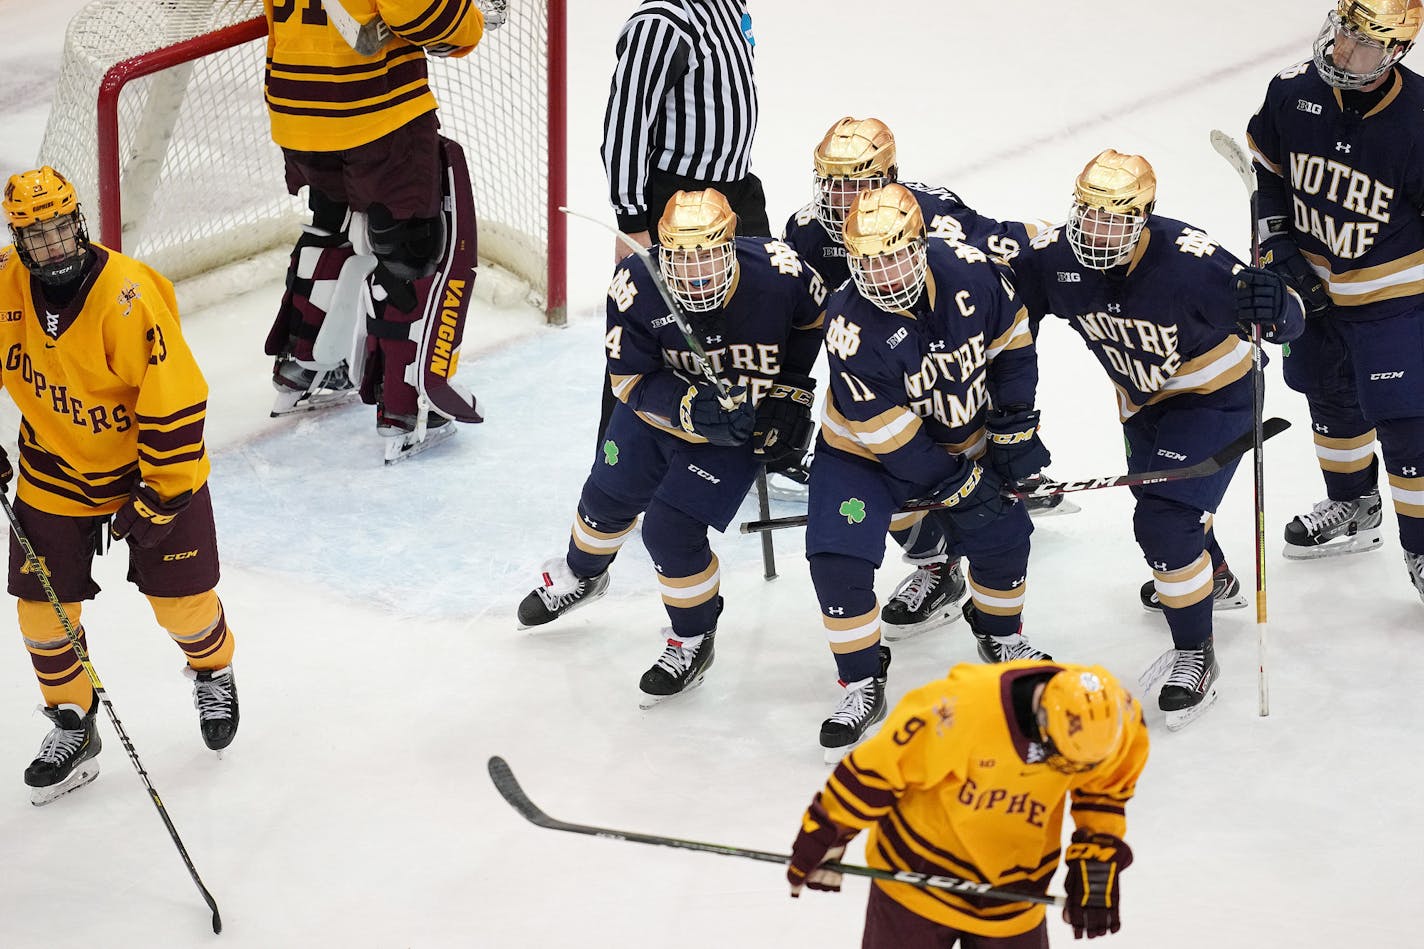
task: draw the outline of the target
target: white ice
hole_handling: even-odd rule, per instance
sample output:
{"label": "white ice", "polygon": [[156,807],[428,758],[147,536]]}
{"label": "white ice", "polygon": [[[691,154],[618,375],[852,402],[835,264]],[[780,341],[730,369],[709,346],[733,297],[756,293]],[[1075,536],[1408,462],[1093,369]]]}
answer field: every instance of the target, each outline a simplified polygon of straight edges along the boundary
{"label": "white ice", "polygon": [[[467,331],[463,377],[479,394],[489,420],[411,463],[383,469],[369,408],[352,406],[318,418],[271,420],[263,337],[280,294],[280,272],[235,301],[184,313],[185,327],[212,385],[208,436],[225,573],[220,588],[236,633],[243,707],[240,737],[221,761],[201,745],[180,658],[124,576],[120,553],[99,560],[103,593],[84,613],[95,665],[227,923],[220,940],[109,725],[100,779],[48,808],[32,808],[20,776],[45,731],[33,675],[13,624],[0,676],[0,947],[387,947],[858,946],[866,883],[789,901],[779,868],[766,864],[554,833],[525,824],[492,790],[485,761],[506,756],[536,802],[563,819],[767,850],[789,849],[802,809],[825,777],[815,733],[838,695],[796,531],[776,535],[780,579],[763,582],[756,538],[717,536],[727,602],[714,672],[695,695],[640,712],[636,679],[657,655],[663,616],[646,553],[630,542],[606,600],[546,630],[517,632],[512,614],[544,559],[561,553],[593,444],[601,371],[601,299],[612,256],[611,236],[573,221],[571,327],[546,330],[532,310],[481,311]],[[1154,752],[1128,819],[1137,861],[1122,879],[1124,927],[1110,947],[1419,946],[1424,829],[1418,739],[1424,610],[1407,581],[1390,515],[1383,551],[1329,563],[1287,563],[1279,555],[1281,525],[1322,495],[1302,400],[1282,386],[1271,366],[1269,410],[1295,423],[1267,449],[1271,717],[1258,718],[1254,609],[1218,616],[1221,701],[1182,733],[1154,729]],[[1304,57],[1329,4],[1282,0],[1111,5],[1083,0],[1025,4],[753,2],[763,111],[755,156],[777,225],[806,199],[812,146],[838,116],[878,114],[898,132],[904,177],[944,184],[995,217],[1062,217],[1076,171],[1103,146],[1147,154],[1160,174],[1160,212],[1198,224],[1244,255],[1247,215],[1241,183],[1206,141],[1213,126],[1240,136],[1271,75]],[[1101,662],[1129,681],[1170,643],[1161,619],[1139,608],[1137,586],[1149,576],[1133,541],[1127,492],[1081,494],[1082,514],[1039,522],[1025,619],[1032,638],[1063,659]],[[1042,344],[1044,429],[1060,478],[1117,473],[1125,463],[1108,383],[1066,326],[1050,324]],[[56,72],[63,25],[80,0],[0,0],[0,174],[34,162]],[[632,0],[571,3],[570,203],[609,218],[597,148],[615,36]],[[895,648],[892,698],[975,656],[960,623]],[[1217,531],[1245,587],[1252,586],[1254,537],[1249,463],[1217,516]],[[878,578],[884,596],[903,573],[893,557]],[[1052,922],[1055,944],[1072,942],[1068,927]],[[14,411],[2,428],[13,452]]]}

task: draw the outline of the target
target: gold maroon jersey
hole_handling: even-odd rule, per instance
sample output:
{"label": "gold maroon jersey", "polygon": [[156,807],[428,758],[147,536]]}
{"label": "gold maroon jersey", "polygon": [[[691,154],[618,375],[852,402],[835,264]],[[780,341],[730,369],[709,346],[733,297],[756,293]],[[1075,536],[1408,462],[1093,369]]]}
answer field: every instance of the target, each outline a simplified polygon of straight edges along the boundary
{"label": "gold maroon jersey", "polygon": [[[1066,797],[1071,794],[1075,827],[1123,838],[1125,831],[1125,808],[1148,756],[1148,737],[1139,705],[1130,698],[1124,734],[1117,751],[1090,771],[1066,774],[1046,764],[1036,728],[1025,729],[1010,701],[1016,679],[1022,692],[1060,670],[1086,668],[1045,661],[1018,661],[994,665],[960,664],[947,677],[912,691],[896,706],[878,733],[842,759],[817,798],[832,821],[846,828],[871,828],[866,845],[867,862],[873,867],[951,876],[1010,889],[1044,893],[1058,864]],[[1044,911],[1042,904],[989,901],[945,891],[877,881],[886,894],[917,914],[958,930],[996,938],[1020,934],[1038,926]]]}
{"label": "gold maroon jersey", "polygon": [[479,8],[468,0],[338,0],[356,22],[363,25],[378,16],[390,27],[393,35],[373,56],[359,55],[330,24],[320,3],[276,3],[264,0],[269,27],[265,89],[273,139],[279,146],[300,151],[336,151],[368,144],[438,106],[429,88],[424,47],[442,44],[460,49],[478,44],[485,25]]}
{"label": "gold maroon jersey", "polygon": [[21,412],[18,498],[44,512],[70,517],[112,513],[123,504],[136,480],[142,479],[164,500],[201,488],[211,470],[203,439],[208,389],[204,378],[180,331],[172,283],[141,262],[93,243],[90,250],[97,257],[71,301],[56,312],[34,297],[35,283],[10,246],[0,250],[0,382]]}

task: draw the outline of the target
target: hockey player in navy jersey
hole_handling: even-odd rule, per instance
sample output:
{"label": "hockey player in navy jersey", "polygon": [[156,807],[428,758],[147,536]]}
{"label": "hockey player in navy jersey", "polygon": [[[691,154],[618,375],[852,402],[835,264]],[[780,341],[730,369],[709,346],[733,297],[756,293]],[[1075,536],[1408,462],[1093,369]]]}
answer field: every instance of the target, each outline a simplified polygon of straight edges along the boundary
{"label": "hockey player in navy jersey", "polygon": [[1286,383],[1307,397],[1327,498],[1285,526],[1285,557],[1302,560],[1379,548],[1382,516],[1374,441],[1380,442],[1410,579],[1424,600],[1424,217],[1424,125],[1424,78],[1398,64],[1419,34],[1424,15],[1420,0],[1341,0],[1330,13],[1314,45],[1314,59],[1289,68],[1271,80],[1263,105],[1247,125],[1259,184],[1259,228],[1265,265],[1282,276],[1303,296],[1309,315],[1303,336],[1291,346],[1283,365]]}
{"label": "hockey player in navy jersey", "polygon": [[591,473],[584,483],[566,554],[543,565],[543,582],[518,605],[520,626],[542,625],[605,594],[609,567],[642,513],[642,539],[658,570],[658,582],[670,621],[664,651],[639,682],[645,708],[700,684],[713,659],[714,636],[722,606],[719,563],[706,538],[709,527],[724,532],[762,465],[800,457],[812,438],[813,366],[820,349],[826,291],[818,275],[784,242],[762,237],[735,237],[735,214],[719,191],[676,192],[658,223],[659,271],[732,398],[724,402],[703,375],[696,357],[662,299],[651,275],[633,255],[618,264],[608,293],[606,351],[609,376],[616,403]]}
{"label": "hockey player in navy jersey", "polygon": [[[1254,407],[1251,383],[1252,346],[1241,334],[1260,324],[1263,338],[1281,344],[1299,335],[1304,318],[1300,298],[1269,270],[1246,267],[1199,229],[1155,214],[1156,178],[1146,159],[1108,149],[1091,159],[1077,179],[1068,223],[1037,236],[1015,262],[1016,285],[1031,314],[1060,316],[1080,335],[1115,386],[1131,472],[1196,464],[1252,428]],[[1212,609],[1247,605],[1213,532],[1212,517],[1236,468],[1235,461],[1214,475],[1132,488],[1137,500],[1133,531],[1155,578],[1141,589],[1143,606],[1164,612],[1175,646],[1158,667],[1167,678],[1158,699],[1169,728],[1181,727],[1210,706],[1219,672],[1212,636]]]}
{"label": "hockey player in navy jersey", "polygon": [[839,288],[827,303],[826,346],[830,381],[810,484],[806,550],[826,632],[845,691],[835,712],[822,725],[820,741],[828,760],[837,760],[885,716],[889,649],[881,645],[881,623],[873,582],[896,511],[913,498],[942,503],[934,513],[952,546],[968,558],[971,599],[963,609],[985,662],[1049,658],[1027,641],[1020,631],[1031,525],[1026,509],[1002,489],[1044,467],[1050,456],[1037,437],[1035,352],[1026,314],[999,265],[974,245],[929,238],[916,196],[898,183],[856,194],[845,221],[844,238],[852,280]]}
{"label": "hockey player in navy jersey", "polygon": [[[893,132],[879,119],[844,117],[832,125],[814,151],[814,188],[812,201],[787,219],[783,238],[814,266],[832,290],[851,278],[842,236],[846,212],[858,192],[898,181],[898,160]],[[937,519],[909,513],[895,517],[890,532],[902,549],[902,558],[914,568],[899,584],[881,612],[884,639],[891,642],[924,633],[956,619],[966,589],[958,552],[948,549]],[[1001,260],[1012,261],[1037,228],[1017,222],[1001,222],[977,213],[951,191],[914,182],[902,182],[919,204],[929,237],[970,244]],[[1066,513],[1078,510],[1060,494],[1025,502],[1030,513]],[[1030,482],[1042,482],[1042,475],[1035,475]]]}

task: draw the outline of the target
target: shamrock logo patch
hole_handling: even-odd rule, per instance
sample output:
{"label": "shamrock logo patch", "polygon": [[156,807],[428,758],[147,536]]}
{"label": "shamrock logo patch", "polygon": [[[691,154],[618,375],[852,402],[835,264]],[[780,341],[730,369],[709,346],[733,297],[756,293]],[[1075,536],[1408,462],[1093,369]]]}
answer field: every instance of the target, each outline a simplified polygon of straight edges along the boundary
{"label": "shamrock logo patch", "polygon": [[602,449],[606,464],[610,466],[615,466],[618,462],[619,449],[614,441],[608,440],[603,444]]}
{"label": "shamrock logo patch", "polygon": [[866,518],[865,503],[857,498],[851,498],[842,502],[839,508],[839,513],[847,519],[848,524],[858,524]]}

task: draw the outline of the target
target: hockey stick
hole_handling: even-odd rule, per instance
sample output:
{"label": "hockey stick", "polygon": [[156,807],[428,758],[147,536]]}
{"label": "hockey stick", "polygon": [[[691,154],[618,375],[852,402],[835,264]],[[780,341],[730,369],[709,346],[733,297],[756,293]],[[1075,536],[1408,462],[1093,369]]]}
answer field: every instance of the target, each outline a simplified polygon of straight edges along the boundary
{"label": "hockey stick", "polygon": [[[535,825],[549,829],[605,838],[738,857],[785,866],[790,862],[790,855],[625,831],[561,821],[546,814],[532,802],[519,784],[506,761],[498,756],[492,756],[487,764],[490,777],[502,797],[524,818]],[[977,897],[1008,902],[1028,902],[1062,907],[1064,898],[1048,895],[1014,891],[958,878],[907,871],[893,871],[857,865],[831,862],[823,864],[823,868],[844,874],[900,883],[924,889],[941,890]]]}
{"label": "hockey stick", "polygon": [[[1269,716],[1269,686],[1266,666],[1267,638],[1267,603],[1265,573],[1265,533],[1263,432],[1262,428],[1265,383],[1262,360],[1261,330],[1259,325],[1253,325],[1251,334],[1253,363],[1252,367],[1254,458],[1253,475],[1256,546],[1256,619],[1258,635],[1258,712],[1261,717]],[[1260,266],[1259,197],[1257,178],[1249,157],[1235,139],[1220,130],[1211,130],[1210,138],[1211,145],[1236,171],[1249,195],[1250,225],[1252,266]]]}
{"label": "hockey stick", "polygon": [[[1030,491],[1006,490],[1005,495],[1014,497],[1022,501],[1068,493],[1124,486],[1137,486],[1202,477],[1213,474],[1251,450],[1257,436],[1255,431],[1243,434],[1208,458],[1191,466],[1127,474],[1069,482],[1045,483]],[[741,523],[741,533],[763,532],[805,525],[808,521],[807,514],[788,517]],[[1290,427],[1290,423],[1282,418],[1270,418],[1261,425],[1261,438],[1268,439]],[[940,503],[916,503],[899,508],[900,512],[928,511],[943,508]]]}
{"label": "hockey stick", "polygon": [[203,883],[164,805],[152,784],[130,739],[126,732],[88,655],[50,582],[46,568],[36,553],[21,525],[7,496],[0,491],[0,503],[23,552],[30,572],[38,579],[50,604],[58,616],[67,638],[90,682],[98,700],[102,703],[114,729],[146,789],[186,867],[212,914],[211,924],[214,934],[222,933],[222,923],[218,907],[213,897]]}
{"label": "hockey stick", "polygon": [[[562,206],[558,209],[567,215],[593,223],[610,231],[637,257],[646,270],[678,329],[696,360],[705,381],[715,389],[723,409],[728,410],[734,407],[724,381],[716,374],[711,361],[694,332],[686,315],[669,290],[656,263],[652,259],[649,250],[626,234],[598,219]],[[765,580],[774,579],[777,575],[772,539],[769,535],[762,538],[762,550]],[[763,466],[756,475],[756,488],[763,518],[769,512],[766,472]]]}

